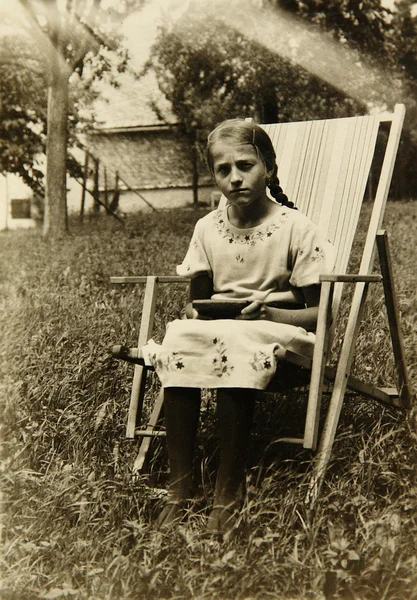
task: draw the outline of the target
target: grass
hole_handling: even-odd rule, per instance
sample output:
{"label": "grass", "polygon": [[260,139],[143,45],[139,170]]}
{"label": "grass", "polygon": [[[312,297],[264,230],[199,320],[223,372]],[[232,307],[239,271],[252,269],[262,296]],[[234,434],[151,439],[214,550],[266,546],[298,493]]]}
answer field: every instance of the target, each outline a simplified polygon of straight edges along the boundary
{"label": "grass", "polygon": [[[290,404],[269,398],[258,410],[251,451],[246,501],[237,538],[222,545],[201,538],[213,484],[212,468],[216,463],[212,397],[206,394],[196,469],[202,494],[186,523],[166,538],[154,533],[151,523],[162,501],[155,488],[165,484],[167,467],[164,449],[157,455],[151,484],[145,477],[132,480],[130,471],[136,448],[123,438],[133,368],[110,358],[108,348],[115,343],[136,344],[142,287],[110,285],[110,275],[172,273],[184,254],[196,219],[206,211],[185,209],[131,217],[125,228],[108,219],[73,226],[74,235],[56,244],[44,243],[37,231],[5,232],[0,235],[1,364],[3,533],[2,538],[2,600],[70,598],[84,600],[170,599],[227,600],[308,599],[417,600],[417,558],[416,409],[405,415],[361,398],[349,398],[342,416],[331,464],[319,501],[313,510],[304,505],[310,454],[274,444],[272,435],[286,422],[293,425],[301,405],[296,397]],[[415,344],[417,332],[416,203],[398,202],[388,205],[385,226],[389,232],[408,360],[413,386],[417,389],[417,363]],[[381,291],[376,285],[370,294],[364,328],[360,331],[354,372],[378,383],[393,384],[394,376]],[[162,323],[179,315],[185,296],[163,285],[159,302],[156,338],[162,335]],[[157,385],[154,381],[149,392],[152,398]]]}

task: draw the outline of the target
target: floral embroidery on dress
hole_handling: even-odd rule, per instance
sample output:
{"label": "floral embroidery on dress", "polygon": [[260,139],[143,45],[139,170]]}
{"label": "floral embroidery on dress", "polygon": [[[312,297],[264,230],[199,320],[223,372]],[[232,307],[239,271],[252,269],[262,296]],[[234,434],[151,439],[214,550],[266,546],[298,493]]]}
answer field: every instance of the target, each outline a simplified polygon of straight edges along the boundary
{"label": "floral embroidery on dress", "polygon": [[253,359],[250,364],[255,371],[259,371],[268,369],[272,368],[273,364],[270,355],[260,351],[255,353]]}
{"label": "floral embroidery on dress", "polygon": [[246,260],[239,254],[237,254],[236,256],[236,260],[238,263],[242,263]]}
{"label": "floral embroidery on dress", "polygon": [[164,360],[160,358],[158,358],[156,353],[150,355],[149,358],[151,365],[156,369],[164,369],[171,372],[177,370],[182,370],[185,366],[182,357],[179,352],[173,352],[167,355]]}
{"label": "floral embroidery on dress", "polygon": [[316,246],[313,251],[311,256],[311,260],[314,261],[320,261],[324,259],[324,254],[322,249],[318,246]]}
{"label": "floral embroidery on dress", "polygon": [[212,341],[216,349],[216,353],[212,361],[214,371],[218,377],[222,377],[224,375],[229,375],[234,370],[233,366],[228,364],[228,358],[226,352],[226,347],[223,341],[218,338],[214,338]]}
{"label": "floral embroidery on dress", "polygon": [[278,230],[279,230],[288,218],[288,212],[282,212],[273,223],[267,224],[261,228],[256,228],[256,230],[251,233],[245,233],[239,234],[232,231],[223,217],[223,211],[217,210],[214,216],[214,223],[218,233],[228,240],[230,244],[235,243],[245,245],[254,246],[257,242],[261,242],[270,237]]}

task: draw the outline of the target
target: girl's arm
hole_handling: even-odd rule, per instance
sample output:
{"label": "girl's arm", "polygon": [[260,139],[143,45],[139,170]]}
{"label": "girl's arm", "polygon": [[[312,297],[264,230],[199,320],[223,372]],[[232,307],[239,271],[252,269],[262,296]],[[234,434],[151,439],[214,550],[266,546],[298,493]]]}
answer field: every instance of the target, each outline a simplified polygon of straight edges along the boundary
{"label": "girl's arm", "polygon": [[280,323],[288,324],[302,327],[308,331],[315,331],[317,323],[318,313],[318,307],[320,296],[320,285],[313,285],[304,288],[300,288],[304,297],[306,308],[296,310],[292,309],[276,308],[270,307],[260,300],[256,300],[247,307],[243,309],[241,315],[236,318],[243,319],[249,320],[256,319],[268,320]]}
{"label": "girl's arm", "polygon": [[190,283],[188,303],[185,309],[185,314],[187,319],[194,318],[199,318],[196,310],[192,306],[192,301],[199,299],[207,299],[211,298],[213,291],[213,282],[207,273],[203,273],[192,279]]}

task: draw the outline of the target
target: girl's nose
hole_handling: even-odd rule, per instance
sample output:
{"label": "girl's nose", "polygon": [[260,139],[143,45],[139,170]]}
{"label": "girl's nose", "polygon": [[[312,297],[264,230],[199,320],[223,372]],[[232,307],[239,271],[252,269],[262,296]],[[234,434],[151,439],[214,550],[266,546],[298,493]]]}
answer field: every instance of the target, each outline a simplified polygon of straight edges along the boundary
{"label": "girl's nose", "polygon": [[237,183],[242,181],[242,179],[241,172],[236,167],[232,167],[231,172],[231,182],[233,183]]}

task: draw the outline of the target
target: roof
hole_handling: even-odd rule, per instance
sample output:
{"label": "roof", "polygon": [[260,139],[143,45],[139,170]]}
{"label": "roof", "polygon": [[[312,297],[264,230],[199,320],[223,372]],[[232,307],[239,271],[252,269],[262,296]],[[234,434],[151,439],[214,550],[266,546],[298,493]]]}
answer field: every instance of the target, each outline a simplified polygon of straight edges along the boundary
{"label": "roof", "polygon": [[149,70],[145,75],[136,79],[129,71],[120,75],[118,89],[108,85],[102,87],[100,98],[95,102],[96,124],[96,131],[110,133],[114,130],[121,131],[128,131],[154,127],[161,128],[178,124],[178,119],[174,113],[170,104],[160,90],[154,72]]}

